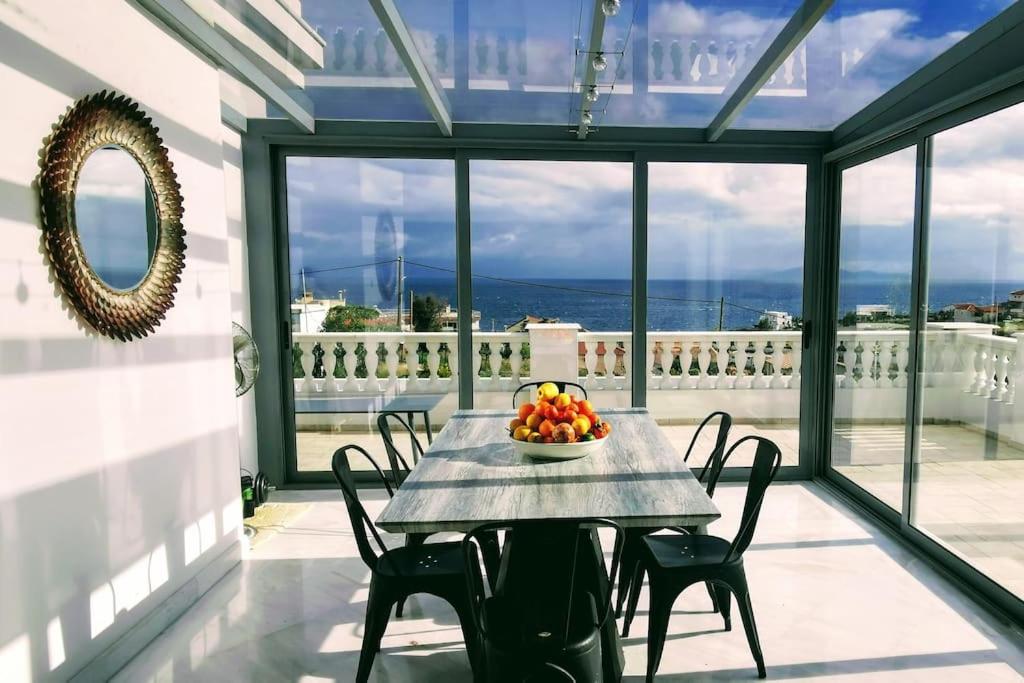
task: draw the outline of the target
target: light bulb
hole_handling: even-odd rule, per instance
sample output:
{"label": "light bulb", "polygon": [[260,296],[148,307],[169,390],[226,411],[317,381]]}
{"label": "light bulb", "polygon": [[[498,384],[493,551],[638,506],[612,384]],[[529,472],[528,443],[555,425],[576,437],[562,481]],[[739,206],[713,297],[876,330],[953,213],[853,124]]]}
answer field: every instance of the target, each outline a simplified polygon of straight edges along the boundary
{"label": "light bulb", "polygon": [[592,86],[586,90],[584,94],[584,98],[587,102],[592,103],[596,102],[598,98],[599,94],[596,86]]}
{"label": "light bulb", "polygon": [[584,111],[581,117],[582,124],[586,126],[590,126],[593,121],[593,117],[590,111]]}
{"label": "light bulb", "polygon": [[619,13],[621,5],[620,0],[603,0],[602,5],[602,12],[607,17],[611,17],[615,16]]}
{"label": "light bulb", "polygon": [[603,53],[597,53],[593,58],[592,63],[593,69],[597,72],[603,72],[607,67],[607,61]]}

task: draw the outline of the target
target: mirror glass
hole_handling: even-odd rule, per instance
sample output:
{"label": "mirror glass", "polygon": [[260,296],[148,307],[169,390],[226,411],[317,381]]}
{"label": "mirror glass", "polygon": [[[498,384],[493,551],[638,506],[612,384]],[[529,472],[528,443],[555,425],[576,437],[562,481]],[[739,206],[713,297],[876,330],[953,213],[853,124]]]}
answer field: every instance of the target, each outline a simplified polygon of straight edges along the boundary
{"label": "mirror glass", "polygon": [[85,257],[94,273],[110,287],[123,290],[132,289],[143,280],[149,269],[155,249],[158,229],[152,193],[142,168],[128,152],[119,146],[108,146],[93,151],[84,162],[77,183],[75,201],[75,224]]}

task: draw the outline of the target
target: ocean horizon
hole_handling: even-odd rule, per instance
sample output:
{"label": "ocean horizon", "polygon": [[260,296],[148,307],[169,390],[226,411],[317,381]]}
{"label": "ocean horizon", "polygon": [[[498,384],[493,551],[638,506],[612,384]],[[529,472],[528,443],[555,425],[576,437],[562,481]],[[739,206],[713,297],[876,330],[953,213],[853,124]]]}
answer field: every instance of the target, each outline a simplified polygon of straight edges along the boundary
{"label": "ocean horizon", "polygon": [[[474,278],[472,308],[481,314],[480,329],[500,331],[527,315],[552,318],[577,323],[591,331],[623,331],[631,328],[631,280],[623,278],[486,278]],[[718,330],[720,316],[723,329],[748,329],[756,325],[763,311],[781,311],[798,318],[803,316],[803,284],[795,280],[767,277],[708,280],[648,279],[648,329],[653,330]],[[364,273],[361,279],[343,271],[308,274],[306,284],[316,298],[331,298],[344,289],[348,303],[390,309],[396,308],[394,281],[381,283],[374,273]],[[908,313],[910,297],[910,277],[886,280],[854,274],[841,280],[838,314],[854,311],[858,305],[889,305],[898,314]],[[935,311],[955,303],[992,304],[1007,300],[1011,291],[1024,288],[1024,282],[963,281],[946,280],[929,283],[929,310]],[[455,277],[413,275],[405,277],[405,306],[411,291],[419,296],[432,295],[458,307]],[[294,277],[293,298],[299,296],[301,287]]]}

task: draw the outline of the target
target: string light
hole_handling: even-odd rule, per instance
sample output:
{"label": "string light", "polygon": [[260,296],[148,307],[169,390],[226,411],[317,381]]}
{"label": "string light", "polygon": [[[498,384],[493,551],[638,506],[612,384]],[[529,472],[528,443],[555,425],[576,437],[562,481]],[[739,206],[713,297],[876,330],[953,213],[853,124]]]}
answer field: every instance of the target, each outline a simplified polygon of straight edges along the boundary
{"label": "string light", "polygon": [[593,103],[597,101],[599,94],[596,86],[591,86],[584,92],[584,99],[589,103]]}
{"label": "string light", "polygon": [[608,64],[603,52],[599,52],[593,57],[592,64],[594,71],[598,72],[602,72],[606,69]]}
{"label": "string light", "polygon": [[619,13],[621,6],[620,0],[603,0],[602,5],[602,12],[607,17],[611,17],[615,16]]}

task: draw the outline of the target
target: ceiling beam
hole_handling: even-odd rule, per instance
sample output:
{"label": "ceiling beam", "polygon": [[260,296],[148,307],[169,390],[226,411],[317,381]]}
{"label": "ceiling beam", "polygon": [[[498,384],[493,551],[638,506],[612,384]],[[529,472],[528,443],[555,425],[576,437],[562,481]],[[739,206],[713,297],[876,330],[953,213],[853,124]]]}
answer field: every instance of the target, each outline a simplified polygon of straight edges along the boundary
{"label": "ceiling beam", "polygon": [[451,137],[453,132],[451,110],[443,89],[431,70],[418,51],[411,33],[401,16],[393,0],[369,0],[371,6],[376,14],[392,44],[413,80],[420,94],[444,136]]}
{"label": "ceiling beam", "polygon": [[218,31],[206,18],[200,16],[186,0],[134,0],[138,5],[152,14],[189,44],[231,75],[253,88],[258,94],[276,106],[294,123],[308,133],[313,133],[315,129],[315,119],[310,105],[298,99],[284,88]]}
{"label": "ceiling beam", "polygon": [[834,0],[805,0],[732,93],[706,130],[706,138],[708,142],[715,142],[732,123],[763,86],[792,53],[831,6]]}
{"label": "ceiling beam", "polygon": [[[585,113],[591,113],[591,104],[586,102],[585,97],[588,90],[596,85],[598,72],[594,69],[593,60],[596,55],[602,51],[606,17],[602,9],[602,0],[594,0],[590,36],[587,48],[585,74],[578,95],[578,116],[577,139],[582,140],[586,139],[591,124],[584,121]],[[606,95],[610,98],[610,92]]]}

